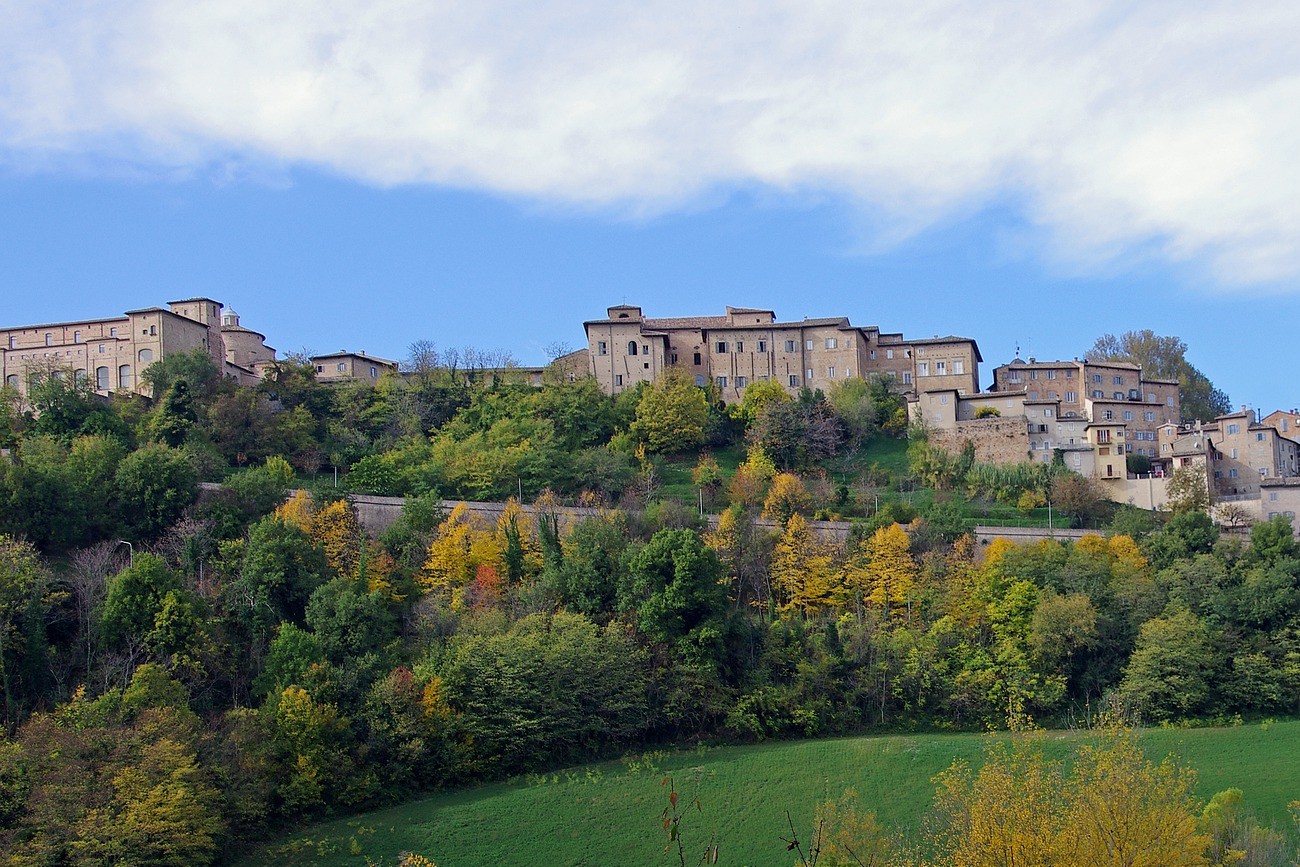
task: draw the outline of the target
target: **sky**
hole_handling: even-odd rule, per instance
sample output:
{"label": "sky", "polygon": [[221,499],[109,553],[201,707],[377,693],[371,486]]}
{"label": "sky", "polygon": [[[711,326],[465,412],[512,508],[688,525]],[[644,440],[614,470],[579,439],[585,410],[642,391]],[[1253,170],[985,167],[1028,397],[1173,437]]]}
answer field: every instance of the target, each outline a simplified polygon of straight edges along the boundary
{"label": "sky", "polygon": [[628,3],[240,0],[205,5],[177,0],[0,0],[0,319],[6,326],[99,316],[201,294],[227,303],[280,351],[353,349],[400,360],[413,340],[510,350],[524,363],[542,363],[548,344],[583,345],[582,323],[616,302],[641,304],[649,316],[720,314],[724,305],[772,307],[782,319],[836,315],[919,338],[953,333],[976,338],[985,359],[982,378],[1015,355],[1062,359],[1084,354],[1100,334],[1146,328],[1185,339],[1190,359],[1237,402],[1267,411],[1300,403],[1290,349],[1300,312],[1300,3],[1023,2],[767,2],[743,6],[652,0]]}

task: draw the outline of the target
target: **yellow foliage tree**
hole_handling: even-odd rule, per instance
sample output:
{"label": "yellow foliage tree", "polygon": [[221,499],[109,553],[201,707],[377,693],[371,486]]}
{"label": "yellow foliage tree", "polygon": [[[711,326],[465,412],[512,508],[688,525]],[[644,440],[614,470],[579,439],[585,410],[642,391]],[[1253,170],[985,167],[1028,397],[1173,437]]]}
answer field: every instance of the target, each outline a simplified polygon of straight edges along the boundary
{"label": "yellow foliage tree", "polygon": [[324,550],[329,564],[339,575],[355,579],[359,577],[362,554],[363,537],[351,505],[346,500],[337,500],[316,510],[312,515],[308,533]]}
{"label": "yellow foliage tree", "polygon": [[771,568],[773,594],[779,606],[784,610],[798,610],[807,615],[832,607],[837,601],[839,585],[833,550],[816,538],[803,516],[796,514],[789,518],[784,532],[774,551]]}
{"label": "yellow foliage tree", "polygon": [[296,527],[310,534],[312,517],[314,510],[314,503],[311,496],[307,491],[299,489],[286,501],[276,508],[275,516],[285,523]]}
{"label": "yellow foliage tree", "polygon": [[936,807],[942,823],[932,842],[935,867],[1009,867],[1023,864],[1038,867],[1073,867],[1086,864],[1101,867],[1190,867],[1208,864],[1205,854],[1211,838],[1197,829],[1198,805],[1194,795],[1195,774],[1168,759],[1158,765],[1147,760],[1131,731],[1111,725],[1077,750],[1068,775],[1063,762],[1045,758],[1037,735],[1021,735],[1009,745],[1003,741],[991,748],[980,771],[976,773],[959,761],[937,777]]}
{"label": "yellow foliage tree", "polygon": [[497,543],[495,533],[483,527],[481,520],[470,512],[464,503],[457,505],[438,527],[437,534],[430,547],[418,579],[422,589],[448,592],[452,594],[453,607],[459,607],[463,590],[475,578],[479,565],[489,565],[500,568],[502,552]]}
{"label": "yellow foliage tree", "polygon": [[909,605],[916,582],[918,568],[910,552],[910,541],[905,530],[899,524],[895,523],[879,529],[862,544],[862,553],[865,557],[866,600],[868,604],[883,611],[886,615],[905,616],[909,615]]}
{"label": "yellow foliage tree", "polygon": [[793,515],[804,513],[810,509],[812,501],[804,481],[792,473],[780,473],[773,477],[771,486],[764,502],[763,516],[784,523]]}
{"label": "yellow foliage tree", "polygon": [[[524,511],[520,503],[514,498],[510,498],[496,524],[494,532],[495,542],[502,552],[503,566],[502,574],[509,577],[512,569],[518,570],[520,577],[531,577],[540,573],[543,566],[542,551],[535,524]],[[508,562],[513,558],[517,558],[517,563]]]}

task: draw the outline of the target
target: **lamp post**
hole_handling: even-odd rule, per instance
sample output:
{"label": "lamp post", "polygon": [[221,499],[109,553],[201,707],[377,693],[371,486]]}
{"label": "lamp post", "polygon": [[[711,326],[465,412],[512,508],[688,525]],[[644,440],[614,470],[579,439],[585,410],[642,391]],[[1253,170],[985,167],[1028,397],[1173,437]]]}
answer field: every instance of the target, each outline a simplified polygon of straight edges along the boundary
{"label": "lamp post", "polygon": [[133,565],[134,549],[131,542],[124,540],[118,540],[115,547],[118,546],[125,545],[128,547],[129,565]]}

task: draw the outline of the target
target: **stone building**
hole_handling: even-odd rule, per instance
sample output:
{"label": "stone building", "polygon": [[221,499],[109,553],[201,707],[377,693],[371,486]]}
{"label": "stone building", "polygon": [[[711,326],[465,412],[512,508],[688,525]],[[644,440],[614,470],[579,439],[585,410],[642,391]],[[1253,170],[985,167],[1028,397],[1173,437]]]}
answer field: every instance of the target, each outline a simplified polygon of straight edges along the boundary
{"label": "stone building", "polygon": [[1218,416],[1208,424],[1195,423],[1187,426],[1167,425],[1159,431],[1161,455],[1169,459],[1173,470],[1193,463],[1192,458],[1199,455],[1194,464],[1204,465],[1215,497],[1259,496],[1262,482],[1300,477],[1300,443],[1281,434],[1278,427],[1257,421],[1253,410],[1243,406],[1238,412]]}
{"label": "stone building", "polygon": [[207,298],[193,298],[169,302],[167,308],[153,307],[128,311],[121,316],[37,325],[0,328],[0,373],[5,384],[25,395],[35,375],[69,375],[92,384],[97,392],[105,395],[119,391],[149,394],[141,375],[149,365],[173,354],[202,349],[225,374],[240,379],[242,367],[228,364],[228,354],[221,324],[221,303]]}
{"label": "stone building", "polygon": [[398,371],[398,362],[367,355],[363,352],[350,352],[341,350],[336,353],[314,356],[309,359],[315,369],[317,379],[323,382],[361,381],[373,384],[386,373]]}
{"label": "stone building", "polygon": [[222,313],[220,330],[225,349],[225,358],[228,376],[233,372],[242,384],[251,385],[260,381],[266,368],[276,360],[276,350],[265,343],[265,335],[241,326],[239,314],[227,307]]}
{"label": "stone building", "polygon": [[750,382],[775,381],[791,392],[805,387],[827,389],[844,380],[882,373],[894,376],[905,393],[920,388],[951,388],[961,393],[978,392],[978,364],[982,361],[977,345],[970,338],[951,337],[906,341],[900,333],[882,333],[878,328],[853,326],[846,316],[779,322],[773,310],[727,307],[724,315],[670,318],[646,318],[639,306],[621,305],[608,308],[606,318],[584,322],[591,373],[607,393],[616,394],[643,381],[652,382],[669,368],[684,370],[698,385],[715,384],[725,402],[737,402]]}
{"label": "stone building", "polygon": [[1292,439],[1300,440],[1300,410],[1292,409],[1290,410],[1277,410],[1260,419],[1260,423],[1275,428],[1282,436]]}

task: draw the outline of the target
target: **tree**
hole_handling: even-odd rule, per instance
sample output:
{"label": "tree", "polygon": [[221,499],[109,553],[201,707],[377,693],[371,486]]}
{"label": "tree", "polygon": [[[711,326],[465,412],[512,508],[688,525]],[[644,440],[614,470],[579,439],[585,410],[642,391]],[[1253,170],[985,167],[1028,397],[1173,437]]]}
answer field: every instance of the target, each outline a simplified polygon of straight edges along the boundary
{"label": "tree", "polygon": [[1058,512],[1068,517],[1071,521],[1072,526],[1081,527],[1100,516],[1106,500],[1105,492],[1096,480],[1071,472],[1064,472],[1057,475],[1051,482],[1051,502]]}
{"label": "tree", "polygon": [[792,398],[784,387],[774,380],[760,380],[746,386],[738,403],[732,405],[730,409],[733,416],[749,424],[771,406],[792,402]]}
{"label": "tree", "polygon": [[154,439],[168,446],[177,447],[183,444],[197,421],[197,414],[194,400],[187,379],[179,378],[165,392],[160,406],[151,423],[151,432]]}
{"label": "tree", "polygon": [[899,524],[894,523],[876,530],[862,545],[862,551],[866,558],[867,592],[865,596],[865,603],[881,610],[887,616],[910,616],[912,595],[919,570],[910,554],[910,544],[907,534]]}
{"label": "tree", "polygon": [[1178,337],[1157,335],[1150,328],[1137,331],[1128,331],[1119,336],[1107,334],[1100,337],[1086,355],[1087,361],[1132,363],[1142,368],[1143,376],[1149,378],[1176,379],[1179,383],[1180,395],[1181,420],[1186,423],[1198,420],[1208,421],[1231,410],[1231,403],[1227,394],[1215,387],[1205,375],[1186,360],[1187,344]]}
{"label": "tree", "polygon": [[197,498],[197,474],[189,459],[183,452],[161,444],[150,444],[129,455],[119,464],[116,475],[124,522],[140,539],[155,536],[178,519],[182,513]]}
{"label": "tree", "polygon": [[1176,469],[1166,483],[1166,496],[1168,509],[1176,514],[1208,511],[1211,501],[1206,475],[1203,468],[1189,466]]}
{"label": "tree", "polygon": [[636,417],[631,428],[633,434],[652,452],[682,452],[697,448],[703,444],[708,410],[704,391],[696,386],[684,371],[674,369],[667,372],[645,390],[636,408]]}
{"label": "tree", "polygon": [[771,565],[772,592],[782,610],[794,610],[806,615],[819,613],[835,605],[837,601],[838,581],[831,552],[814,534],[804,518],[796,513],[787,518],[784,531],[773,553]]}
{"label": "tree", "polygon": [[1212,695],[1212,684],[1222,663],[1215,638],[1207,625],[1187,608],[1180,608],[1142,624],[1135,648],[1124,671],[1119,693],[1135,710],[1157,720],[1191,716],[1207,707]]}
{"label": "tree", "polygon": [[807,512],[813,503],[802,478],[790,473],[779,473],[772,480],[772,485],[764,502],[763,515],[784,525],[792,515]]}
{"label": "tree", "polygon": [[705,546],[697,534],[689,530],[664,529],[656,533],[649,542],[626,558],[624,583],[620,590],[620,606],[626,612],[634,612],[640,630],[653,640],[676,645],[688,661],[709,665],[716,664],[723,650],[722,611],[726,603],[721,564],[715,552]]}
{"label": "tree", "polygon": [[46,584],[45,571],[35,549],[28,543],[0,533],[0,687],[3,691],[5,722],[10,725],[14,724],[22,695],[30,690],[24,689],[24,672],[29,669],[31,636],[44,639],[44,613],[39,603]]}

